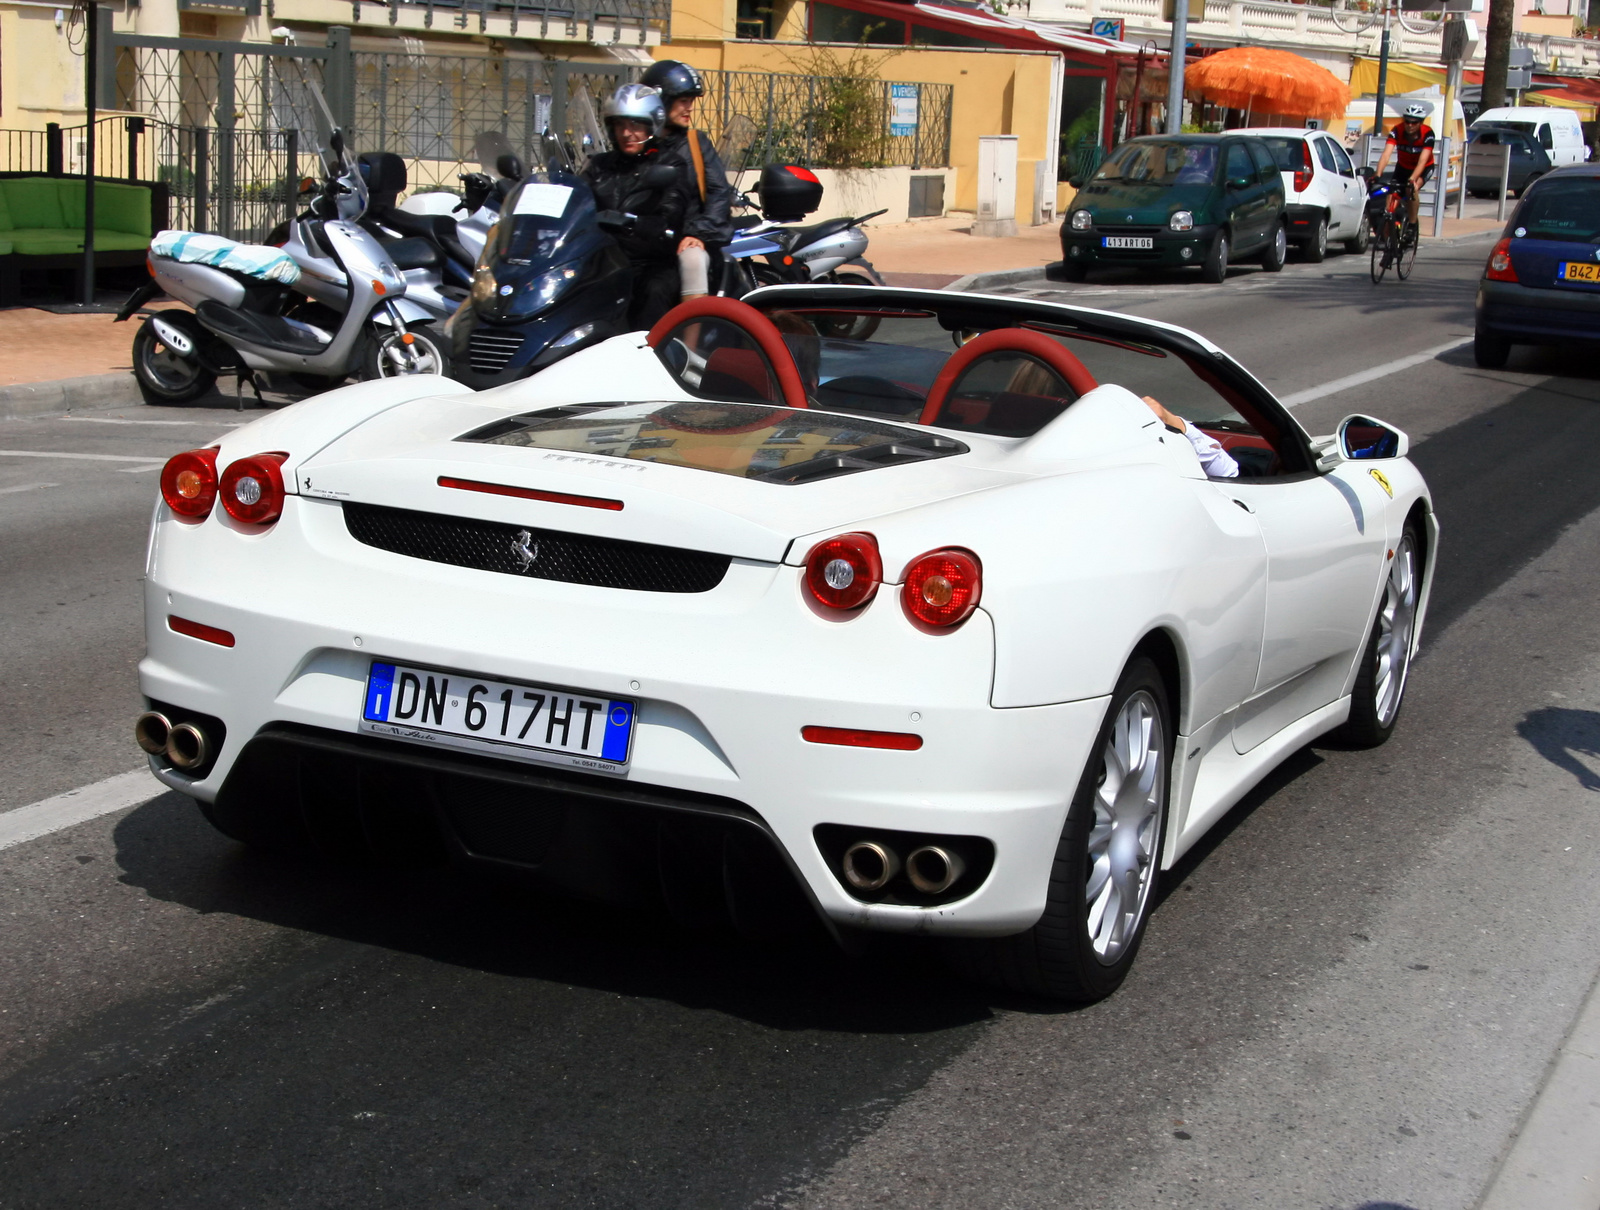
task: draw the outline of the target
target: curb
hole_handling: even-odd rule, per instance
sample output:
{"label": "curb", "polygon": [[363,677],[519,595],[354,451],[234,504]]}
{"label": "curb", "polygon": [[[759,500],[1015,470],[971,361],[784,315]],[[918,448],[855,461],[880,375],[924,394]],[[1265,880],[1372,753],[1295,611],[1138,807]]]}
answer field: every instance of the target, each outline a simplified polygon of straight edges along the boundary
{"label": "curb", "polygon": [[1022,281],[1045,277],[1047,265],[1040,265],[1035,267],[992,271],[969,274],[959,278],[945,287],[948,291],[971,292],[980,292],[993,287],[1014,284]]}
{"label": "curb", "polygon": [[32,383],[23,383],[0,387],[0,419],[9,419],[46,416],[74,411],[144,404],[138,386],[131,372],[117,372],[82,377]]}
{"label": "curb", "polygon": [[1600,985],[1599,981],[1589,993],[1572,1028],[1555,1055],[1544,1082],[1476,1210],[1522,1210],[1536,1206],[1544,1210],[1593,1210],[1600,1202],[1600,1098],[1595,1093],[1600,1084]]}

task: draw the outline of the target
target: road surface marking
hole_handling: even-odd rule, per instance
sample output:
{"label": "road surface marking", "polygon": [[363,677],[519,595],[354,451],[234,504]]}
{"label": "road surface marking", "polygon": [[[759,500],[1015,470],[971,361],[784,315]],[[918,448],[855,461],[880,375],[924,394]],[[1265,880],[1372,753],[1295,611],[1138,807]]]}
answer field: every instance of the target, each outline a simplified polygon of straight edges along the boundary
{"label": "road surface marking", "polygon": [[155,780],[147,768],[140,768],[33,804],[0,813],[0,851],[113,812],[137,805],[167,792],[166,788]]}
{"label": "road surface marking", "polygon": [[134,466],[119,469],[117,473],[124,473],[137,474],[161,469],[164,464],[158,462],[144,465]]}
{"label": "road surface marking", "polygon": [[40,482],[23,484],[0,489],[0,494],[10,494],[57,487],[60,484]]}
{"label": "road surface marking", "polygon": [[122,425],[193,426],[204,426],[229,428],[241,427],[246,422],[222,423],[210,419],[188,420],[165,420],[87,417],[74,415],[65,417],[67,421],[77,422]]}
{"label": "road surface marking", "polygon": [[1280,402],[1285,406],[1291,408],[1347,390],[1431,361],[1443,354],[1472,343],[1473,336],[1459,338],[1426,351],[1370,368],[1281,398]]}
{"label": "road surface marking", "polygon": [[8,450],[0,450],[0,456],[11,457],[71,459],[118,462],[147,463],[154,461],[164,464],[166,456],[143,455],[139,456],[60,452]]}

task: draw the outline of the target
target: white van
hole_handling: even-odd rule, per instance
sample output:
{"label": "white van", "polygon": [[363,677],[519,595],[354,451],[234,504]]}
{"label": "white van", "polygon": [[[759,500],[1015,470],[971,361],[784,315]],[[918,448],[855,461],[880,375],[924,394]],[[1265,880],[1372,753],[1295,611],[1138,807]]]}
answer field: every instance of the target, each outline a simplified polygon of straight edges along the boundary
{"label": "white van", "polygon": [[1474,129],[1484,125],[1510,126],[1533,136],[1544,149],[1555,167],[1581,163],[1589,158],[1589,149],[1585,144],[1580,122],[1576,113],[1565,109],[1529,106],[1491,108],[1480,114],[1472,125]]}

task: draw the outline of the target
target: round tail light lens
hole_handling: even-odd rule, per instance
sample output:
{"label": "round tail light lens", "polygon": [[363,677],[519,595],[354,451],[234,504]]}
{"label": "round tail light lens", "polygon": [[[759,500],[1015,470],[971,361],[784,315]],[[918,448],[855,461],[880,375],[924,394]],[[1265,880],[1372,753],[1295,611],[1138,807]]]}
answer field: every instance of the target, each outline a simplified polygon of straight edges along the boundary
{"label": "round tail light lens", "polygon": [[823,541],[813,548],[807,558],[805,580],[808,591],[817,602],[828,609],[846,611],[857,609],[872,600],[882,579],[882,565],[875,538],[866,533],[849,533]]}
{"label": "round tail light lens", "polygon": [[193,518],[203,518],[209,515],[217,495],[216,450],[208,448],[180,453],[170,458],[163,468],[160,481],[160,490],[167,505],[178,515]]}
{"label": "round tail light lens", "polygon": [[222,474],[218,491],[225,511],[236,520],[250,524],[269,524],[276,521],[282,513],[285,493],[280,466],[287,456],[283,453],[266,453],[239,459],[229,464]]}
{"label": "round tail light lens", "polygon": [[981,600],[981,567],[976,557],[968,552],[951,549],[932,552],[919,557],[906,570],[903,592],[903,605],[913,619],[929,627],[947,629],[958,625],[973,613]]}

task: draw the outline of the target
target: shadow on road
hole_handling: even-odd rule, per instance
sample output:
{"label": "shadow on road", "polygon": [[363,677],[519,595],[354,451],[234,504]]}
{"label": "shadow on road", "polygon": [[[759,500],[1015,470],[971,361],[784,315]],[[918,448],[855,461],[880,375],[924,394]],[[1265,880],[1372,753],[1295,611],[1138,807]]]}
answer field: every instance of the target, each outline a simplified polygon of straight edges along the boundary
{"label": "shadow on road", "polygon": [[1553,707],[1547,707],[1529,712],[1517,726],[1517,732],[1545,759],[1572,774],[1581,786],[1592,791],[1600,791],[1600,776],[1579,757],[1600,759],[1600,711]]}

